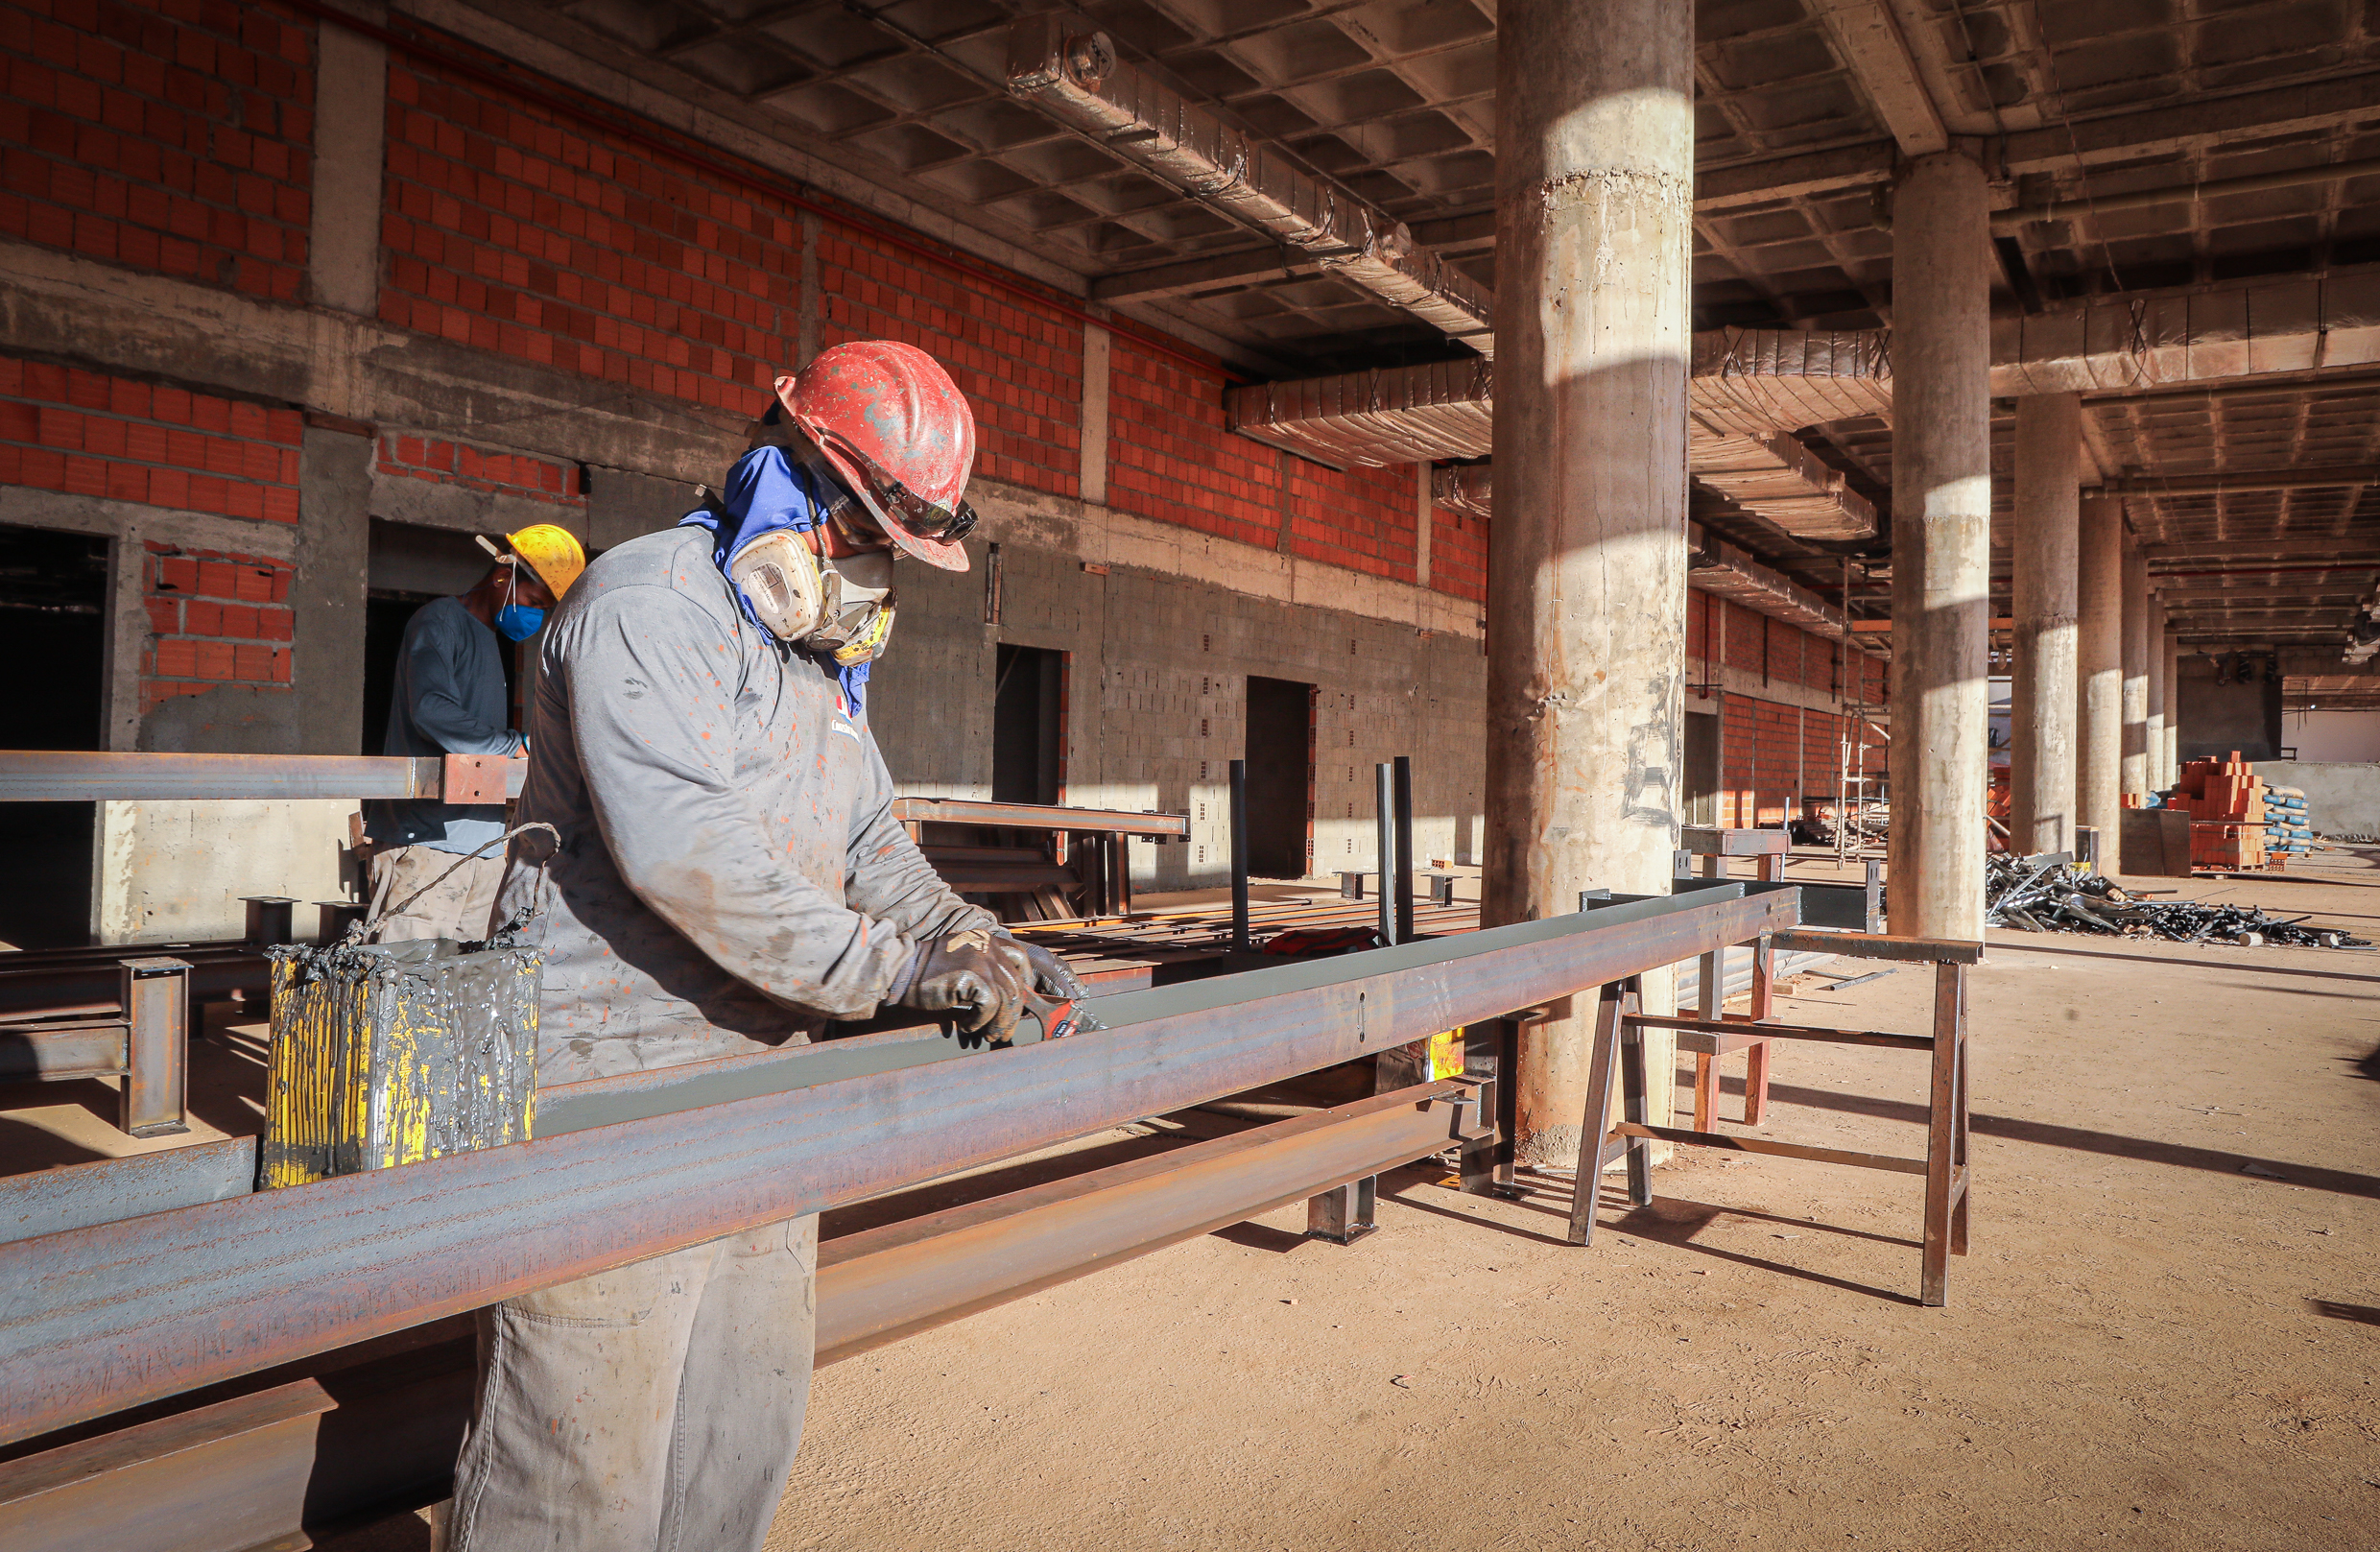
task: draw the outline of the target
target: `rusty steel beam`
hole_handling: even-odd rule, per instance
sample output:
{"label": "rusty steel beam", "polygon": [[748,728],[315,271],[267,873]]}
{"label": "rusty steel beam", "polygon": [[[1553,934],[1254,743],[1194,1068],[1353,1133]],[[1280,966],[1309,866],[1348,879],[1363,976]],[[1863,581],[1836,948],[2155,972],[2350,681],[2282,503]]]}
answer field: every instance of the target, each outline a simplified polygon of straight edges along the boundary
{"label": "rusty steel beam", "polygon": [[1107,999],[1101,1010],[1117,1027],[951,1063],[941,1062],[621,1122],[561,1135],[0,1245],[0,1442],[16,1441],[765,1223],[807,1213],[1326,1066],[1791,926],[1799,914],[1797,890],[1739,885]]}
{"label": "rusty steel beam", "polygon": [[527,762],[488,756],[437,757],[42,752],[0,752],[0,801],[69,801],[152,800],[439,799],[451,782],[474,786],[499,773],[505,777],[507,796],[517,797]]}
{"label": "rusty steel beam", "polygon": [[1186,840],[1190,832],[1188,815],[931,798],[895,798],[893,817],[902,822],[944,823],[1059,830],[1093,831]]}
{"label": "rusty steel beam", "polygon": [[[497,800],[519,797],[528,762],[489,756],[408,757],[0,751],[0,801],[173,800],[298,799]],[[1181,839],[1190,833],[1187,815],[926,798],[895,799],[896,820],[1122,833]]]}
{"label": "rusty steel beam", "polygon": [[[464,1331],[396,1357],[366,1350],[323,1355],[314,1373],[0,1463],[0,1543],[14,1552],[59,1552],[103,1545],[114,1552],[246,1552],[268,1545],[300,1545],[333,1527],[415,1508],[445,1496],[468,1411],[472,1339]],[[1475,1129],[1478,1085],[1445,1079],[828,1241],[820,1249],[817,1362],[821,1367],[1438,1152]]]}

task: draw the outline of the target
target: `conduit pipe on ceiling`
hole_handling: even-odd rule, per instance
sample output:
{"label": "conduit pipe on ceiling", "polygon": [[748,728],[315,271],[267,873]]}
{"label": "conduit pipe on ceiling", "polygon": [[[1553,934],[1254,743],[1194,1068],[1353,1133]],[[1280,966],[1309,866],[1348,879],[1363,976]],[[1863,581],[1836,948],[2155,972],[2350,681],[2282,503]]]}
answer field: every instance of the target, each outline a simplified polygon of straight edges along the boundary
{"label": "conduit pipe on ceiling", "polygon": [[[1696,338],[1690,383],[1689,472],[1701,485],[1797,537],[1817,541],[1864,540],[1877,531],[1874,507],[1788,433],[1796,427],[1889,412],[1889,366],[1882,333],[1814,335],[1794,331],[1722,330]],[[1442,363],[1250,386],[1226,393],[1226,426],[1243,436],[1339,467],[1487,457],[1493,447],[1493,370],[1488,362]]]}
{"label": "conduit pipe on ceiling", "polygon": [[[1841,609],[1757,561],[1736,546],[1712,538],[1700,524],[1688,523],[1686,540],[1689,557],[1688,587],[1737,603],[1768,616],[1830,638],[1846,637],[1846,616]],[[1492,464],[1440,467],[1431,472],[1434,504],[1482,518],[1492,517]]]}
{"label": "conduit pipe on ceiling", "polygon": [[2054,305],[2038,315],[1999,317],[1992,322],[1991,392],[1996,395],[2097,392],[2380,364],[2380,274],[2231,283],[2158,297],[2083,298]]}
{"label": "conduit pipe on ceiling", "polygon": [[1305,255],[1369,294],[1489,357],[1493,352],[1491,296],[1416,240],[1402,223],[1311,176],[1264,140],[1247,135],[1119,57],[1107,36],[1047,12],[1018,19],[1012,27],[1007,83],[1010,92],[1174,186]]}

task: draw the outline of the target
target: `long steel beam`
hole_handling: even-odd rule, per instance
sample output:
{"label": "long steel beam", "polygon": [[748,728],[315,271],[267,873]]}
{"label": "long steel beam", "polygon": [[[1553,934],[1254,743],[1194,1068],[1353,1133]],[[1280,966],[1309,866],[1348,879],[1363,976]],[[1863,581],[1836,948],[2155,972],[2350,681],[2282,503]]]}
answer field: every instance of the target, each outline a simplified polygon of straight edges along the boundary
{"label": "long steel beam", "polygon": [[[63,1552],[103,1545],[112,1552],[241,1552],[303,1543],[331,1527],[444,1497],[467,1414],[473,1346],[467,1330],[396,1355],[375,1348],[323,1355],[312,1373],[0,1464],[0,1543],[14,1552]],[[819,1256],[817,1362],[823,1366],[1435,1153],[1470,1131],[1477,1086],[1446,1079],[825,1242]]]}
{"label": "long steel beam", "polygon": [[811,1212],[1332,1064],[1787,927],[1797,919],[1797,891],[1735,886],[1107,999],[1101,1013],[1119,1028],[637,1119],[494,1149],[0,1245],[0,1443],[18,1440],[765,1223]]}
{"label": "long steel beam", "polygon": [[[507,797],[519,796],[527,762],[462,757],[477,776],[448,771],[450,760],[433,757],[0,751],[0,802],[293,799],[412,800],[442,798],[450,780],[505,778]],[[1187,839],[1188,815],[931,798],[897,798],[893,816],[900,821],[1107,832]]]}

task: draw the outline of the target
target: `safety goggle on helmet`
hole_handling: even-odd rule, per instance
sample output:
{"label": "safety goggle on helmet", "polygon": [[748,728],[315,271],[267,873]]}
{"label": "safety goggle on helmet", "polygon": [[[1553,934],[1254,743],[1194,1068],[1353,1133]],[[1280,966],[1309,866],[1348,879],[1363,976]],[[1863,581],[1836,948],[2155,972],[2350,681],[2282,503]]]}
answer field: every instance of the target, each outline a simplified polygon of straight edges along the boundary
{"label": "safety goggle on helmet", "polygon": [[975,424],[970,405],[940,364],[924,351],[897,341],[848,342],[827,348],[797,374],[778,376],[774,388],[786,415],[809,438],[882,535],[903,552],[944,570],[966,571],[969,563],[961,540],[976,526],[977,515],[963,498],[975,455]]}

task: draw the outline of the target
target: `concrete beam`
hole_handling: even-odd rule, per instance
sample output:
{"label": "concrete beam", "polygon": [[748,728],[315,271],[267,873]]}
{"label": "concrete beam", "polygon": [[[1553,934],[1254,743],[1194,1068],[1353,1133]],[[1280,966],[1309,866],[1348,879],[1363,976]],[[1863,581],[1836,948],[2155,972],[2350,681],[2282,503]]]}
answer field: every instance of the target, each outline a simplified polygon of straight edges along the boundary
{"label": "concrete beam", "polygon": [[[2193,152],[2244,139],[2314,131],[2344,124],[2380,120],[2380,73],[2218,97],[2195,97],[2187,105],[2081,120],[2069,131],[2065,125],[2013,132],[2003,141],[2005,170],[2011,174],[2070,172],[2080,145],[2082,163],[2094,165]],[[1699,169],[1696,208],[1707,210],[1797,199],[1891,181],[1900,148],[1893,140],[1875,140],[1820,151]]]}
{"label": "concrete beam", "polygon": [[2310,556],[2337,558],[2343,565],[2356,563],[2360,559],[2380,560],[2380,536],[2363,537],[2344,535],[2334,537],[2272,536],[2144,544],[2142,555],[2153,563],[2202,561],[2224,561],[2244,563],[2264,560]]}
{"label": "concrete beam", "polygon": [[499,424],[512,449],[574,460],[599,446],[611,466],[686,483],[712,482],[742,442],[746,416],[699,410],[676,400],[396,329],[357,314],[275,303],[19,243],[0,243],[0,350],[50,357],[152,380],[159,378],[218,394],[306,408],[371,425],[448,432]]}
{"label": "concrete beam", "polygon": [[1924,83],[1908,40],[1886,0],[1821,0],[1821,12],[1829,36],[1893,137],[1902,155],[1914,157],[1946,151],[1950,144],[1950,134]]}

